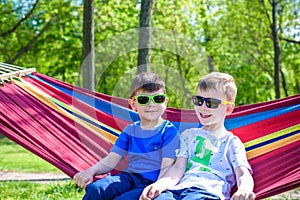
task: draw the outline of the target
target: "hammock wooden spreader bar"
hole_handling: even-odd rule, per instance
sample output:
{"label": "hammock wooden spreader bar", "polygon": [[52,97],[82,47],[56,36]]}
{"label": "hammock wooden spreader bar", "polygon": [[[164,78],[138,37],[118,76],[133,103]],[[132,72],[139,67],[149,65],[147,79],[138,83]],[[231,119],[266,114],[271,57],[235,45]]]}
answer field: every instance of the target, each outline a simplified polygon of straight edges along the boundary
{"label": "hammock wooden spreader bar", "polygon": [[31,73],[36,71],[36,69],[35,68],[31,68],[27,69],[22,67],[12,65],[0,62],[0,81],[4,81],[6,79],[11,79],[12,77],[25,76],[27,74],[31,74]]}
{"label": "hammock wooden spreader bar", "polygon": [[[87,168],[105,156],[109,151],[123,128],[128,124],[138,120],[138,115],[129,108],[126,99],[111,96],[82,89],[44,75],[35,72],[20,78],[13,78],[9,82],[4,81],[0,87],[0,133],[57,167],[71,177],[76,173]],[[269,197],[300,186],[300,94],[277,100],[237,107],[231,115],[226,118],[225,124],[227,128],[240,137],[244,143],[249,161],[253,169],[253,176],[255,180],[255,190],[258,199]],[[168,108],[164,117],[174,123],[177,128],[181,131],[191,127],[200,127],[196,114],[191,110]],[[120,170],[126,166],[126,162],[122,162],[115,170]]]}

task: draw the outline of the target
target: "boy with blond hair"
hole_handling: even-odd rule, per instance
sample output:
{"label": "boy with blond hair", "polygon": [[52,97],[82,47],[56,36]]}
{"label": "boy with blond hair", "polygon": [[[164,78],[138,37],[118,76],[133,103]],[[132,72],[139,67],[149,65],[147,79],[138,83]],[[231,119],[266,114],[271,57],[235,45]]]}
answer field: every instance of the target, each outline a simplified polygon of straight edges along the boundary
{"label": "boy with blond hair", "polygon": [[[174,163],[176,156],[175,152],[179,145],[179,138],[178,131],[170,121],[162,119],[162,115],[166,108],[168,100],[166,93],[165,85],[163,81],[157,74],[151,73],[142,73],[137,75],[132,84],[132,92],[131,97],[128,101],[134,111],[138,113],[140,120],[125,127],[108,155],[93,166],[82,172],[77,173],[73,179],[78,186],[86,189],[86,193],[83,199],[120,200],[138,199],[145,187],[154,182],[165,173],[169,166]],[[128,155],[128,168],[119,174],[111,175],[107,175],[106,177],[95,182],[92,182],[95,175],[104,174],[108,173],[117,166],[118,163]]]}
{"label": "boy with blond hair", "polygon": [[253,179],[251,175],[252,171],[250,166],[247,160],[244,146],[238,137],[227,131],[224,125],[225,117],[233,112],[237,89],[233,77],[229,74],[217,72],[212,72],[203,77],[199,82],[197,88],[197,95],[192,97],[195,111],[202,126],[201,128],[194,128],[184,131],[180,137],[180,146],[175,163],[159,180],[145,188],[140,198],[141,200],[156,199],[156,200],[179,199],[197,200],[202,199],[230,199],[230,198],[231,188],[237,183],[238,188],[231,198],[232,199],[247,199],[251,200],[255,198],[255,194],[253,193],[254,183]]}

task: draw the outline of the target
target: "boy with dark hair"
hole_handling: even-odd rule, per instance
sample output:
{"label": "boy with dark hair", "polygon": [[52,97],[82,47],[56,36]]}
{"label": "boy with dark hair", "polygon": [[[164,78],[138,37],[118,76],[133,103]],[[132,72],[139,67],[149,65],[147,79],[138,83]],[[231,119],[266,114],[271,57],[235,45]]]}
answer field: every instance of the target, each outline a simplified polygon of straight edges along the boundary
{"label": "boy with dark hair", "polygon": [[[175,151],[179,146],[179,137],[178,132],[174,125],[168,121],[163,119],[162,116],[166,108],[168,100],[166,93],[165,85],[163,81],[157,74],[151,73],[142,73],[137,75],[132,84],[132,92],[131,97],[128,101],[134,111],[138,113],[140,120],[125,127],[108,155],[93,166],[82,172],[77,173],[73,179],[78,186],[86,189],[86,193],[83,199],[119,200],[138,199],[145,187],[154,182],[165,173],[168,168],[174,163],[176,156]],[[94,175],[105,174],[111,171],[128,154],[128,168],[119,174],[111,175],[107,175],[106,177],[92,183]]]}

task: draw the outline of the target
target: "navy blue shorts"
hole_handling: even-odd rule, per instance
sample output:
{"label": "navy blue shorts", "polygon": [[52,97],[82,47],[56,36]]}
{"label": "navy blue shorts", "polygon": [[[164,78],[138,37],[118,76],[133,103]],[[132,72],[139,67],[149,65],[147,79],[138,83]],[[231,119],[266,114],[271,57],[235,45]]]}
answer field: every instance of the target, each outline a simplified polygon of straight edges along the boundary
{"label": "navy blue shorts", "polygon": [[83,198],[83,200],[120,200],[139,199],[142,192],[145,187],[153,183],[153,181],[145,178],[139,174],[123,172],[122,173],[113,175],[109,175],[106,177],[98,180],[86,186],[86,193]]}

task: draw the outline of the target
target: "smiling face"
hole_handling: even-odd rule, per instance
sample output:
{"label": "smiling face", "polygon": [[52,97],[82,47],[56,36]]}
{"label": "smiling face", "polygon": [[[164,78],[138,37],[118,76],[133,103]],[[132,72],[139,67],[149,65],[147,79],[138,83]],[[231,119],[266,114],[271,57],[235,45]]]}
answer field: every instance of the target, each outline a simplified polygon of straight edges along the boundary
{"label": "smiling face", "polygon": [[[230,114],[233,110],[234,106],[234,104],[230,104],[226,105],[221,104],[216,108],[210,108],[206,106],[206,102],[199,106],[194,106],[195,111],[200,122],[203,126],[203,129],[210,131],[215,131],[220,129],[223,128],[224,124],[225,117]],[[205,90],[199,90],[198,88],[197,92],[197,96],[198,95],[205,98],[215,98],[221,100],[226,101],[225,94],[216,90],[212,89],[203,91]]]}
{"label": "smiling face", "polygon": [[[135,97],[134,97],[128,101],[134,111],[137,111],[140,118],[142,128],[151,129],[152,129],[161,124],[163,120],[161,116],[164,112],[167,106],[168,98],[166,98],[165,102],[160,104],[155,104],[151,99],[148,105],[141,105],[137,103]],[[151,96],[159,94],[165,94],[165,90],[162,88],[154,92],[149,92],[141,90],[136,91],[136,95],[151,95]]]}

